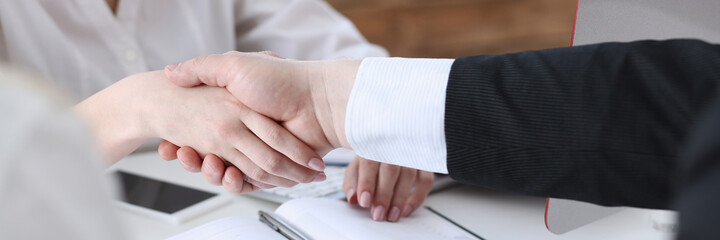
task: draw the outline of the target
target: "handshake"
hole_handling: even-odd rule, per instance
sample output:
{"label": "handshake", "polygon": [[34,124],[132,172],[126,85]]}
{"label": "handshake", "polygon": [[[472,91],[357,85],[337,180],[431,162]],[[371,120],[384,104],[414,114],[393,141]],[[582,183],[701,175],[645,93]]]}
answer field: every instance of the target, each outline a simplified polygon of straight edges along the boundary
{"label": "handshake", "polygon": [[[178,158],[186,170],[201,173],[210,184],[223,185],[229,192],[246,193],[263,188],[290,187],[297,184],[325,180],[323,155],[338,147],[352,148],[345,136],[345,110],[361,60],[297,61],[284,59],[270,52],[251,53],[229,52],[224,54],[204,56],[165,67],[164,76],[160,72],[139,74],[131,77],[142,86],[145,100],[136,104],[143,116],[134,129],[140,128],[139,132],[150,132],[144,136],[165,138],[157,150],[166,161]],[[357,158],[347,167],[343,189],[350,203],[357,203],[363,207],[371,207],[372,219],[395,221],[410,214],[421,205],[432,187],[433,173]]]}

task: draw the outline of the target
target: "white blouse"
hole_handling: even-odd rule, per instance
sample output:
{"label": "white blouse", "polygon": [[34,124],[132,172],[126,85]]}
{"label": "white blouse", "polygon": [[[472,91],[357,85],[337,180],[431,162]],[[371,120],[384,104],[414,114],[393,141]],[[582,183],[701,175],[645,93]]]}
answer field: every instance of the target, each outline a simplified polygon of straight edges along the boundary
{"label": "white blouse", "polygon": [[350,21],[338,13],[322,0],[213,0],[209,1],[185,0],[119,0],[116,16],[111,12],[105,0],[12,0],[0,2],[0,60],[41,74],[65,87],[80,98],[85,98],[125,77],[136,73],[162,69],[165,65],[203,55],[228,52],[232,50],[245,51],[271,50],[284,57],[307,60],[339,58],[343,57],[358,58],[387,55],[385,50],[366,41]]}

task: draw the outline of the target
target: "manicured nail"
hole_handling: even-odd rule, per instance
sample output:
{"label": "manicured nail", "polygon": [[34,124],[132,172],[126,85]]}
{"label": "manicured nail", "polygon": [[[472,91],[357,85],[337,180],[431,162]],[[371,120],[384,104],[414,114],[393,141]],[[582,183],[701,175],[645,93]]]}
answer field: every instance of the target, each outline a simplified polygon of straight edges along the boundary
{"label": "manicured nail", "polygon": [[355,189],[353,188],[351,188],[347,190],[346,193],[346,197],[348,201],[349,201],[351,197],[352,197],[355,192]]}
{"label": "manicured nail", "polygon": [[360,206],[365,208],[370,207],[371,197],[370,193],[367,191],[366,191],[362,193],[360,197],[360,201],[359,202]]}
{"label": "manicured nail", "polygon": [[385,212],[385,208],[381,205],[376,207],[375,208],[372,215],[372,219],[376,221],[384,221]]}
{"label": "manicured nail", "polygon": [[320,182],[325,181],[327,177],[324,173],[322,173],[318,174],[314,179],[313,182]]}
{"label": "manicured nail", "polygon": [[396,206],[393,206],[391,210],[388,217],[388,220],[392,222],[396,222],[399,220],[400,214],[400,208]]}
{"label": "manicured nail", "polygon": [[322,171],[325,169],[325,165],[323,161],[317,158],[312,158],[309,162],[309,167],[317,171]]}
{"label": "manicured nail", "polygon": [[172,72],[173,71],[176,69],[179,64],[180,63],[173,63],[171,64],[166,66],[166,68],[167,70]]}
{"label": "manicured nail", "polygon": [[411,213],[413,209],[410,205],[406,205],[403,210],[401,216],[404,217],[408,217]]}

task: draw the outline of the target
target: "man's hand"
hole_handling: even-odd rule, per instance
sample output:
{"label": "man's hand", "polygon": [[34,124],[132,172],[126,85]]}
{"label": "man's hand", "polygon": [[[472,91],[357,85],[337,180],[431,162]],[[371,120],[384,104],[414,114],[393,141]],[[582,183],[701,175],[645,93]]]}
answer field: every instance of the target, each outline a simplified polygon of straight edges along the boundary
{"label": "man's hand", "polygon": [[[321,156],[338,147],[350,147],[345,137],[344,130],[345,110],[360,60],[344,60],[317,62],[303,62],[283,59],[272,53],[248,53],[231,52],[220,55],[212,55],[200,57],[177,64],[166,66],[165,75],[177,85],[188,87],[203,85],[225,87],[234,96],[251,109],[278,122],[296,137],[309,146]],[[215,159],[201,161],[192,148],[181,148],[169,143],[160,146],[159,152],[166,160],[175,159],[175,151],[181,150],[179,158],[185,168],[192,171],[197,171],[198,165],[209,183],[225,185],[226,181],[236,182],[240,179],[233,179],[235,175],[228,176],[227,171],[235,172],[233,165],[226,168]],[[286,143],[278,142],[273,147],[279,148]],[[298,162],[304,166],[311,166],[309,162]]]}
{"label": "man's hand", "polygon": [[[167,66],[165,70],[166,76],[179,86],[189,87],[202,84],[227,88],[229,92],[252,110],[278,121],[295,136],[322,155],[337,147],[349,147],[344,132],[345,109],[360,60],[342,60],[318,62],[304,62],[282,59],[271,53],[248,53],[230,52],[220,55],[211,55],[200,57],[181,63]],[[308,166],[306,162],[300,164]]]}
{"label": "man's hand", "polygon": [[[201,172],[208,183],[215,185],[223,185],[227,191],[238,194],[252,192],[257,190],[261,187],[266,188],[270,188],[275,186],[259,184],[254,179],[248,178],[234,165],[226,166],[225,161],[213,154],[208,154],[203,158],[192,148],[187,146],[179,147],[163,139],[158,148],[159,155],[164,159],[168,161],[178,159],[182,167],[188,171],[193,172]],[[323,173],[318,180],[324,180],[326,176]]]}

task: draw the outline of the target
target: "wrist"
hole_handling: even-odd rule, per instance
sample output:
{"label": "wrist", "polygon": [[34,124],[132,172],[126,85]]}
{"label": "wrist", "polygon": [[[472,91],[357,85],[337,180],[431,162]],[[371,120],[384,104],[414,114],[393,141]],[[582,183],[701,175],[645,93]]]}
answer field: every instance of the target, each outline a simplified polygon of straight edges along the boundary
{"label": "wrist", "polygon": [[362,60],[350,59],[310,62],[310,79],[311,93],[313,97],[313,104],[316,109],[316,114],[320,123],[323,127],[326,137],[332,146],[336,148],[340,147],[352,149],[345,135],[345,119],[348,100],[354,84],[358,68]]}
{"label": "wrist", "polygon": [[95,94],[78,104],[74,108],[75,112],[89,125],[101,150],[110,164],[114,163],[133,151],[151,137],[146,124],[141,115],[141,111],[142,104],[137,104],[142,94],[135,94],[138,90],[137,81],[128,77]]}

